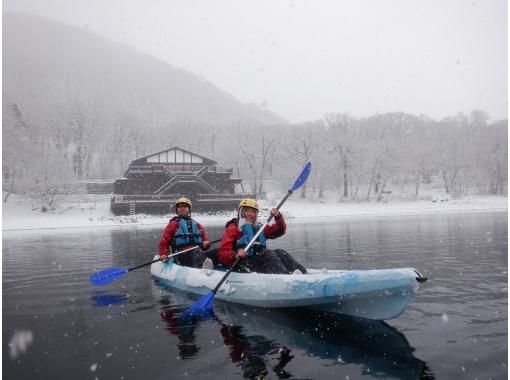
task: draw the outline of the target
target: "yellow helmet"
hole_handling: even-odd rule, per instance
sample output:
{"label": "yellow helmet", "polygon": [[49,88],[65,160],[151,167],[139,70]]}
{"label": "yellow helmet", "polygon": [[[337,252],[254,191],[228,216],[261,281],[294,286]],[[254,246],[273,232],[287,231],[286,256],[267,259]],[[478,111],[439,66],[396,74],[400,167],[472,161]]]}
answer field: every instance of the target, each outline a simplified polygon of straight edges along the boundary
{"label": "yellow helmet", "polygon": [[257,210],[258,212],[259,210],[259,206],[256,200],[254,199],[248,198],[244,198],[246,199],[241,200],[240,204],[239,202],[238,210],[242,207],[249,207]]}
{"label": "yellow helmet", "polygon": [[179,204],[184,204],[188,205],[190,212],[192,208],[192,204],[191,202],[188,198],[182,197],[180,198],[178,198],[175,203],[176,212],[177,212],[177,208]]}

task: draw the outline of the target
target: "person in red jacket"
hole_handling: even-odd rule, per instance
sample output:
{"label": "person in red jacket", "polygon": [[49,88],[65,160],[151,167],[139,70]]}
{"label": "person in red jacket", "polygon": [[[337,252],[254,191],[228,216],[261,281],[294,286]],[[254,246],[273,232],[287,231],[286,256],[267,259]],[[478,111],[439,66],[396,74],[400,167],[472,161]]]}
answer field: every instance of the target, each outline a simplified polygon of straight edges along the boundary
{"label": "person in red jacket", "polygon": [[266,225],[262,233],[260,233],[252,247],[247,250],[244,249],[262,226],[257,220],[259,210],[259,206],[256,200],[248,198],[241,200],[238,209],[238,218],[233,219],[227,223],[218,252],[218,259],[221,264],[229,268],[238,257],[242,258],[239,266],[233,271],[244,271],[264,273],[306,273],[306,269],[295,260],[284,250],[267,250],[266,245],[266,239],[275,239],[285,234],[286,230],[286,225],[283,217],[279,211],[275,208],[271,209],[271,213],[274,217],[275,223],[270,225]]}
{"label": "person in red jacket", "polygon": [[[169,253],[175,253],[195,246],[199,246],[205,250],[209,249],[210,243],[207,238],[204,228],[190,216],[191,212],[192,204],[188,198],[183,197],[176,200],[175,206],[176,216],[170,220],[163,232],[159,244],[159,254],[163,262],[167,262]],[[198,249],[175,256],[175,261],[180,265],[192,267],[201,267],[207,259],[205,252]]]}

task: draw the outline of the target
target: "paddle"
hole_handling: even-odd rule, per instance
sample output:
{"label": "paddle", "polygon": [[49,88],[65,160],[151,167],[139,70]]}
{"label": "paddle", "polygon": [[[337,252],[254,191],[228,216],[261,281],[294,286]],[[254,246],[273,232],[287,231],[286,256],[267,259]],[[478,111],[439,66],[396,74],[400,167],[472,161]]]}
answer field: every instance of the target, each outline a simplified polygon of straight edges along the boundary
{"label": "paddle", "polygon": [[[109,268],[95,273],[91,275],[90,279],[91,283],[97,286],[100,286],[108,284],[121,278],[127,273],[134,270],[150,265],[159,261],[161,261],[161,257],[152,261],[130,268]],[[199,246],[193,246],[193,247],[177,252],[168,256],[168,258],[176,256],[199,248]],[[210,245],[221,241],[221,239],[210,242]]]}
{"label": "paddle", "polygon": [[[193,304],[187,312],[187,314],[194,314],[199,315],[208,309],[212,309],[215,294],[242,258],[238,257],[227,271],[220,281],[213,290],[204,296],[203,296]],[[311,170],[311,162],[308,162],[303,169],[291,188],[275,209],[279,210],[283,204],[293,192],[303,185],[307,179]],[[274,215],[270,214],[266,222],[257,232],[252,239],[244,249],[247,252],[264,229],[270,222]]]}

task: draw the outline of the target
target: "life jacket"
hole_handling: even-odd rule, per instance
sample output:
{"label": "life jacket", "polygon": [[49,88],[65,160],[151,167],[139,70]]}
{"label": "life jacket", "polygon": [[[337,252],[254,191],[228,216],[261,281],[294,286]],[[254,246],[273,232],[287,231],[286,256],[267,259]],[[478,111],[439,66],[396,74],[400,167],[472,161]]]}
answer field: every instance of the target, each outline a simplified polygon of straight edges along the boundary
{"label": "life jacket", "polygon": [[184,218],[177,216],[171,219],[173,220],[177,220],[178,224],[178,228],[171,241],[171,245],[174,252],[183,246],[198,245],[202,243],[202,236],[198,228],[198,224],[191,218]]}
{"label": "life jacket", "polygon": [[[261,222],[256,224],[258,225],[255,226],[251,224],[244,224],[241,228],[242,235],[240,239],[236,243],[236,248],[238,249],[246,247],[253,238],[257,232],[262,226]],[[257,253],[262,252],[266,247],[266,239],[264,233],[265,232],[261,232],[254,243],[247,252],[248,256],[252,256]]]}

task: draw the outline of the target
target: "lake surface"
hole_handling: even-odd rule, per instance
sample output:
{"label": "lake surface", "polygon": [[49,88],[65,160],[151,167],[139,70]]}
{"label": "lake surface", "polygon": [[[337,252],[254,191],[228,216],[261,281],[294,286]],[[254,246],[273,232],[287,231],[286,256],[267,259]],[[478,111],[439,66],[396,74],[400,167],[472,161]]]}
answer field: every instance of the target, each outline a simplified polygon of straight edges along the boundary
{"label": "lake surface", "polygon": [[[290,221],[287,235],[271,243],[271,248],[285,248],[308,268],[367,269],[401,267],[414,267],[429,278],[404,314],[385,323],[302,311],[274,311],[215,303],[215,317],[207,320],[182,321],[180,314],[195,299],[163,286],[151,279],[148,267],[129,272],[125,277],[104,287],[90,285],[89,277],[93,272],[110,267],[132,267],[151,260],[156,251],[162,228],[137,227],[8,232],[3,234],[3,376],[7,379],[105,379],[230,378],[359,379],[389,378],[404,379],[507,379],[508,258],[507,213],[464,214],[394,217],[332,218],[319,221]],[[220,235],[222,226],[214,226],[207,229],[211,241]]]}

